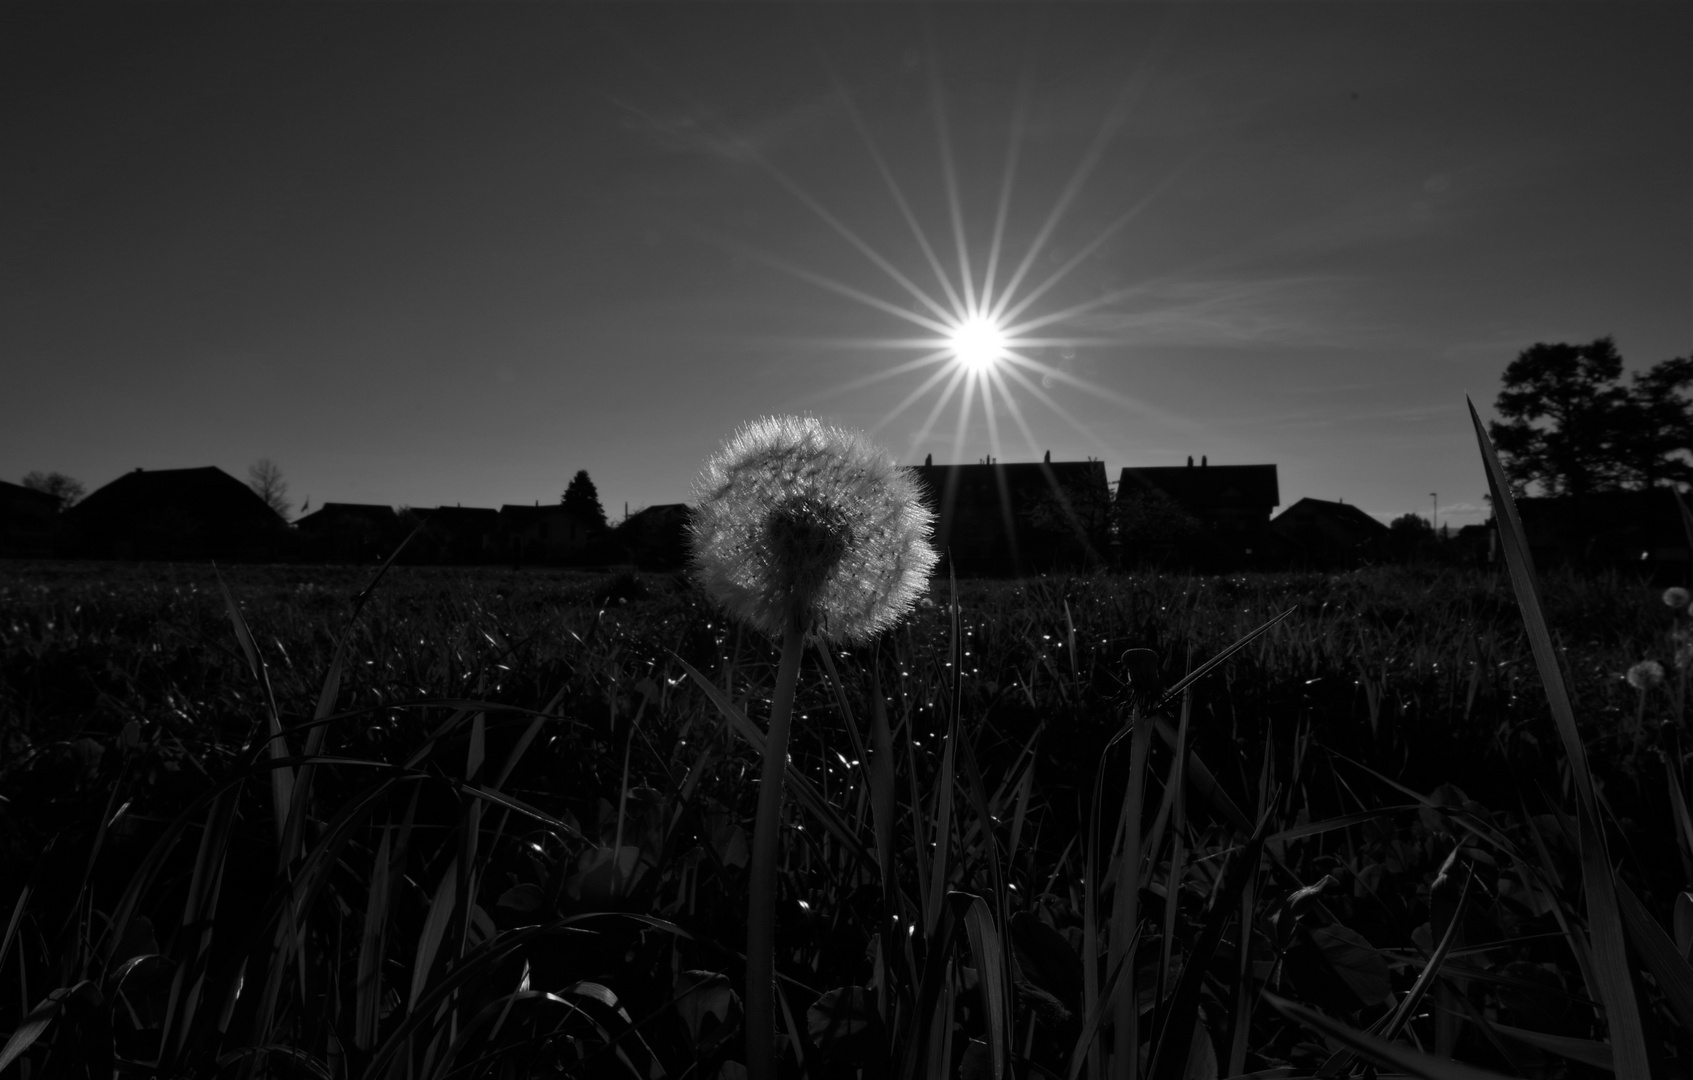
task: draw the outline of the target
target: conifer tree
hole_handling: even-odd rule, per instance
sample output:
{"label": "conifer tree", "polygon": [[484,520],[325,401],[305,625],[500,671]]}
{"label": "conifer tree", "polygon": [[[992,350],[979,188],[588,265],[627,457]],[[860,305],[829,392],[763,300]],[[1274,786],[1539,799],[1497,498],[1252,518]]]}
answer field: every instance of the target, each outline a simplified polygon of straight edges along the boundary
{"label": "conifer tree", "polygon": [[606,516],[598,496],[596,487],[585,469],[577,471],[561,496],[561,505],[588,525],[593,532],[603,532],[607,527]]}

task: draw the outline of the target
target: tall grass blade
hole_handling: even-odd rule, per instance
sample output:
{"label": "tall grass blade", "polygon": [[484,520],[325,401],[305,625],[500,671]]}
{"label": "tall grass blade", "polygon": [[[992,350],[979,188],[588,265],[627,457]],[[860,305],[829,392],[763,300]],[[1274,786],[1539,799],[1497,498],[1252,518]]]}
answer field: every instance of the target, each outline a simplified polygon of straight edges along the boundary
{"label": "tall grass blade", "polygon": [[[219,572],[216,577],[235,633],[255,681],[259,682],[264,695],[268,728],[267,750],[273,762],[290,757],[267,671],[257,650],[254,640],[232,592]],[[284,765],[273,768],[270,776],[272,793],[273,815],[278,848],[285,850],[285,839],[292,801],[294,774],[290,767]]]}
{"label": "tall grass blade", "polygon": [[1317,1011],[1284,999],[1266,991],[1262,996],[1265,1001],[1285,1016],[1353,1050],[1360,1056],[1403,1075],[1424,1080],[1508,1080],[1500,1074],[1429,1054],[1358,1031]]}
{"label": "tall grass blade", "polygon": [[458,881],[458,860],[456,855],[443,873],[432,898],[415,953],[415,960],[407,1007],[409,1012],[415,1011],[437,954],[444,938],[456,904]]}
{"label": "tall grass blade", "polygon": [[930,869],[929,898],[929,922],[925,927],[926,934],[934,934],[934,922],[944,902],[949,864],[956,748],[960,735],[956,717],[949,720],[939,773],[935,780],[936,807],[934,821],[935,844]]}
{"label": "tall grass blade", "polygon": [[[1130,941],[1139,939],[1139,878],[1142,855],[1141,823],[1144,811],[1146,773],[1154,724],[1149,717],[1137,717],[1131,739],[1128,779],[1120,811],[1122,847],[1116,854],[1116,875],[1113,887],[1113,905],[1108,944],[1108,970],[1135,971],[1135,957],[1129,950]],[[1139,1008],[1134,994],[1119,995],[1112,1019],[1115,1041],[1110,1071],[1113,1080],[1135,1080],[1139,1070]]]}
{"label": "tall grass blade", "polygon": [[1655,978],[1671,1011],[1679,1021],[1684,1031],[1693,1032],[1693,967],[1677,948],[1676,943],[1662,929],[1625,882],[1617,881],[1617,893],[1625,926],[1635,951]]}
{"label": "tall grass blade", "polygon": [[1631,1080],[1651,1075],[1644,1033],[1636,1002],[1614,878],[1600,822],[1592,776],[1552,640],[1542,610],[1529,548],[1509,483],[1473,402],[1468,404],[1488,478],[1501,545],[1531,647],[1576,787],[1579,844],[1595,974],[1613,1045],[1618,1076]]}
{"label": "tall grass blade", "polygon": [[1290,616],[1298,607],[1292,606],[1283,611],[1232,644],[1164,691],[1151,711],[1156,712],[1175,700],[1193,684],[1259,637]]}
{"label": "tall grass blade", "polygon": [[965,779],[965,786],[981,825],[983,858],[987,865],[990,889],[995,902],[991,912],[985,903],[977,899],[966,916],[966,926],[978,964],[978,975],[984,1002],[995,1080],[1002,1078],[1011,1050],[1012,1022],[1010,1007],[1012,989],[1009,965],[1005,961],[1010,921],[1009,895],[1002,872],[993,820],[987,802],[984,784],[969,740],[961,734],[959,748]]}
{"label": "tall grass blade", "polygon": [[382,990],[381,969],[388,918],[389,886],[391,871],[393,826],[384,827],[370,873],[367,902],[356,969],[354,995],[354,1045],[361,1050],[368,1050],[375,1043]]}
{"label": "tall grass blade", "polygon": [[[1181,977],[1169,1001],[1161,1003],[1160,1018],[1149,1061],[1148,1076],[1153,1080],[1181,1080],[1186,1072],[1194,1038],[1204,980],[1227,924],[1232,919],[1245,884],[1256,874],[1272,815],[1266,813],[1243,848],[1232,855],[1209,899],[1209,908],[1199,936],[1185,960]],[[1167,901],[1171,907],[1176,901],[1173,895]]]}

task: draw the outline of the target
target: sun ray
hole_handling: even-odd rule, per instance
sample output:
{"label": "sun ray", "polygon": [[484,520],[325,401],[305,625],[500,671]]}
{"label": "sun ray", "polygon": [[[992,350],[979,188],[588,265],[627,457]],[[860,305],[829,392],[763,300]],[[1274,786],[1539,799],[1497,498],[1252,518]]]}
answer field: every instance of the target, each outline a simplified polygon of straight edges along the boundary
{"label": "sun ray", "polygon": [[1129,409],[1141,416],[1163,425],[1179,428],[1184,431],[1199,431],[1199,427],[1182,416],[1164,411],[1139,400],[1116,392],[1012,349],[1004,353],[1005,364],[1000,365],[998,370],[1016,374],[1014,366],[1021,366],[1038,373]]}
{"label": "sun ray", "polygon": [[996,460],[1001,454],[1001,447],[992,391],[994,383],[991,377],[991,369],[985,369],[979,376],[981,390],[985,423],[989,439],[990,460]]}
{"label": "sun ray", "polygon": [[941,158],[943,177],[958,256],[960,279],[964,296],[964,309],[966,316],[974,314],[978,311],[963,222],[961,200],[958,187],[944,98],[938,70],[938,64],[931,50],[929,62],[932,101]]}
{"label": "sun ray", "polygon": [[1092,240],[1068,259],[1051,275],[1011,306],[1002,305],[992,311],[995,320],[1004,323],[1011,323],[1074,270],[1089,258],[1116,234],[1139,217],[1149,205],[1179,178],[1180,170],[1176,170],[1128,211],[1120,215],[1094,236]]}
{"label": "sun ray", "polygon": [[1117,96],[1073,174],[1065,186],[1007,285],[1000,303],[1008,304],[1061,220],[1093,171],[1110,140],[1125,118],[1130,97],[1138,85],[1138,80],[1131,78]]}
{"label": "sun ray", "polygon": [[969,373],[961,367],[953,368],[953,377],[931,410],[922,427],[912,441],[913,448],[922,445],[928,438],[939,415],[961,383],[967,379]]}
{"label": "sun ray", "polygon": [[963,449],[967,435],[970,406],[976,388],[978,373],[965,368],[964,388],[960,401],[958,419],[954,432],[952,450],[952,456],[955,462],[962,458]]}
{"label": "sun ray", "polygon": [[910,228],[924,256],[955,311],[963,309],[963,302],[943,267],[939,258],[879,148],[872,137],[848,91],[832,67],[825,65],[847,110],[848,115],[855,127],[906,223]]}
{"label": "sun ray", "polygon": [[1001,370],[1016,380],[1028,392],[1070,425],[1072,429],[1094,444],[1106,456],[1117,456],[1116,450],[1107,444],[1066,410],[1034,382],[1014,367],[1006,367]]}
{"label": "sun ray", "polygon": [[[821,401],[870,386],[924,367],[949,360],[952,356],[952,349],[941,349],[929,354],[859,378],[818,391],[800,398],[801,402],[809,403]],[[943,377],[947,372],[944,367],[938,374]]]}
{"label": "sun ray", "polygon": [[1031,457],[1041,453],[1033,433],[1015,397],[1006,385],[1003,372],[997,369],[989,371],[989,376],[1000,390],[1001,397],[1005,400],[1008,409],[1026,441]]}
{"label": "sun ray", "polygon": [[[1026,121],[1032,82],[1029,71],[1026,67],[1019,84],[1018,97],[1013,112],[1001,188],[982,288],[981,305],[984,310],[992,312],[995,308],[993,294],[1016,171],[1019,163],[1023,131]],[[999,322],[998,316],[994,316],[994,321]]]}
{"label": "sun ray", "polygon": [[783,173],[759,158],[755,158],[795,197],[820,217],[845,239],[905,289],[921,303],[943,319],[949,316],[950,312],[854,232]]}
{"label": "sun ray", "polygon": [[1101,398],[1123,406],[1139,410],[1145,407],[1138,401],[1044,362],[1007,348],[1003,355],[1011,363],[1000,366],[1006,370],[1013,370],[1013,364],[1029,368],[1056,381],[1063,382]]}
{"label": "sun ray", "polygon": [[785,272],[793,276],[911,322],[944,336],[951,332],[952,327],[946,323],[933,320],[850,286],[799,266],[777,256],[701,228],[695,228],[692,232],[697,237]]}
{"label": "sun ray", "polygon": [[961,370],[955,365],[949,365],[941,368],[927,378],[883,418],[870,428],[867,434],[874,435],[900,415],[942,380],[951,377],[955,382],[961,377]]}
{"label": "sun ray", "polygon": [[1147,282],[1108,291],[1091,300],[1082,302],[1056,312],[1052,312],[1013,326],[1006,327],[1004,332],[1009,336],[1023,341],[1023,335],[1029,331],[1066,321],[1133,296],[1151,291]]}

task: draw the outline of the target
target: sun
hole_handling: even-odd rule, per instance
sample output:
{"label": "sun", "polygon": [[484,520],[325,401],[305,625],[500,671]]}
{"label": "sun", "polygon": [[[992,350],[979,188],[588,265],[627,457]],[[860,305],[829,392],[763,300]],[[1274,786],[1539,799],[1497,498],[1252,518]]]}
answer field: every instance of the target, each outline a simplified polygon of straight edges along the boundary
{"label": "sun", "polygon": [[[836,87],[922,256],[922,262],[901,267],[796,180],[729,130],[717,136],[725,152],[749,158],[875,267],[904,295],[897,300],[709,229],[695,229],[695,236],[903,322],[918,332],[906,335],[825,339],[875,361],[888,352],[917,354],[828,386],[807,397],[813,402],[915,374],[918,383],[866,430],[872,438],[925,398],[934,398],[925,418],[908,434],[908,450],[915,455],[940,425],[952,427],[952,457],[963,461],[974,409],[984,421],[990,457],[1002,452],[1000,418],[1012,421],[1033,456],[1043,453],[1023,403],[1037,401],[1109,457],[1117,451],[1048,392],[1057,384],[1144,414],[1154,414],[1145,403],[1079,376],[1071,363],[1080,348],[1105,347],[1120,355],[1133,338],[1110,332],[1078,335],[1081,321],[1136,298],[1146,287],[1135,282],[1054,308],[1049,297],[1061,283],[1134,222],[1175,179],[1176,172],[1063,256],[1052,245],[1057,228],[1121,122],[1134,84],[1127,84],[1101,122],[1092,144],[1018,258],[1011,252],[1008,237],[1014,181],[1024,144],[1027,100],[1020,99],[1012,115],[1005,161],[991,232],[976,238],[967,230],[944,104],[945,91],[931,63],[931,114],[935,122],[947,214],[955,260],[945,259],[945,244],[933,240],[842,85]],[[957,418],[948,426],[942,416],[953,405]]]}
{"label": "sun", "polygon": [[948,335],[948,342],[955,357],[960,364],[971,371],[984,372],[994,367],[1003,355],[1008,343],[1004,331],[993,319],[975,314],[967,318],[956,326]]}

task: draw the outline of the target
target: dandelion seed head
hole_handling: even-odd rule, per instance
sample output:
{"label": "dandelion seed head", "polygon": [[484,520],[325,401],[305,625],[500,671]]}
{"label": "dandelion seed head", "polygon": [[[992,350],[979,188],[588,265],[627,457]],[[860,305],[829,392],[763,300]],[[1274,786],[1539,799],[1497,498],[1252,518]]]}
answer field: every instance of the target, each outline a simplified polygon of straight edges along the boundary
{"label": "dandelion seed head", "polygon": [[1664,681],[1665,675],[1664,668],[1659,662],[1652,660],[1644,660],[1630,667],[1624,676],[1629,685],[1638,690],[1643,690],[1660,685]]}
{"label": "dandelion seed head", "polygon": [[897,622],[919,598],[937,558],[929,542],[933,521],[914,480],[885,452],[858,433],[828,426],[813,418],[769,417],[745,425],[706,463],[695,487],[697,510],[691,525],[693,571],[702,587],[733,614],[775,638],[795,624],[836,641],[865,641]]}
{"label": "dandelion seed head", "polygon": [[1674,655],[1674,665],[1677,670],[1685,671],[1693,661],[1693,643],[1683,642],[1677,646]]}
{"label": "dandelion seed head", "polygon": [[1662,595],[1662,602],[1667,606],[1673,608],[1686,608],[1693,599],[1688,590],[1678,586],[1666,588]]}

